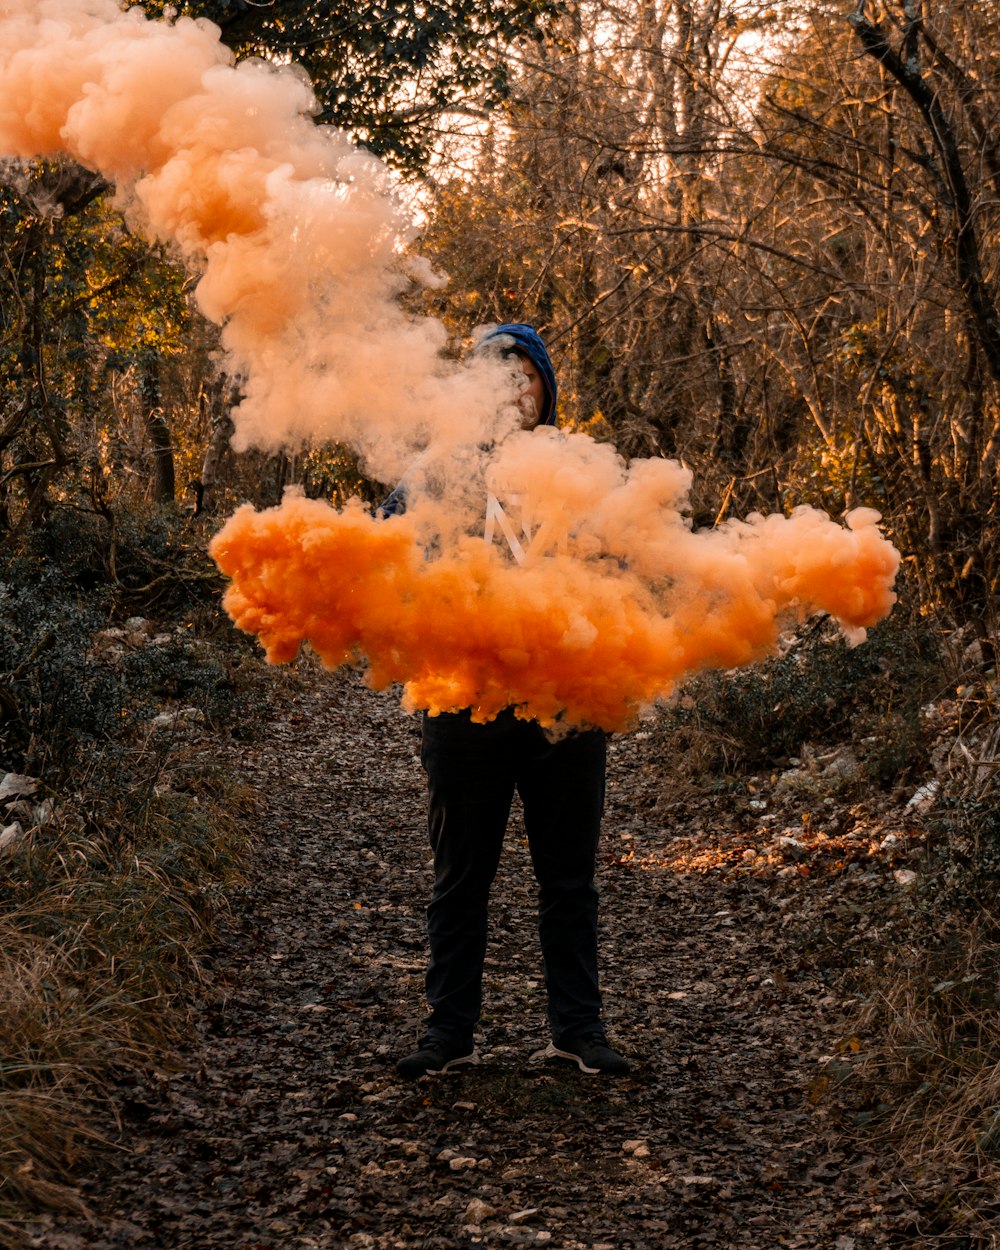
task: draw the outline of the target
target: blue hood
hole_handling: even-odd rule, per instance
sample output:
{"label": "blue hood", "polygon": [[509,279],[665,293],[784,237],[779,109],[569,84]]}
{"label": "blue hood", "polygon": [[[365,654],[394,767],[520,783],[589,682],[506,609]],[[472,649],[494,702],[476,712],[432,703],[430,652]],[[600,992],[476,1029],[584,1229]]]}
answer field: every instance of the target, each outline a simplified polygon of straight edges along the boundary
{"label": "blue hood", "polygon": [[[476,347],[477,352],[490,345],[524,353],[531,361],[543,379],[547,396],[539,424],[555,425],[558,388],[554,369],[546,347],[537,332],[531,325],[520,323],[509,323],[500,325],[486,334]],[[494,343],[498,339],[505,340],[500,343]]]}

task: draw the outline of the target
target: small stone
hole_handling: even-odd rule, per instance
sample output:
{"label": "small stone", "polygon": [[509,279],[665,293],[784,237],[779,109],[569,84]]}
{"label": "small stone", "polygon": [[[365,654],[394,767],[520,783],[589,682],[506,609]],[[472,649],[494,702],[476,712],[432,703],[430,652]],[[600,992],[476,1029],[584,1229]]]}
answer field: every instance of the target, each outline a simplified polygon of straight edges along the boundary
{"label": "small stone", "polygon": [[918,788],[904,807],[904,812],[910,812],[930,807],[936,798],[940,783],[935,779]]}
{"label": "small stone", "polygon": [[13,798],[28,798],[37,791],[39,784],[37,779],[24,775],[13,773],[6,773],[0,783],[0,802]]}
{"label": "small stone", "polygon": [[202,724],[205,720],[204,714],[200,709],[190,706],[162,712],[151,720],[152,727],[165,729],[183,725]]}
{"label": "small stone", "polygon": [[0,857],[13,853],[17,846],[23,839],[23,828],[19,822],[14,822],[0,830]]}
{"label": "small stone", "polygon": [[464,1156],[457,1156],[449,1160],[449,1166],[452,1171],[457,1171],[470,1170],[476,1168],[478,1164],[478,1160],[472,1157]]}
{"label": "small stone", "polygon": [[893,872],[894,879],[899,886],[903,888],[911,888],[917,881],[918,875],[915,871],[908,869],[898,869]]}
{"label": "small stone", "polygon": [[[622,1150],[628,1154],[636,1154],[642,1147],[646,1146],[646,1139],[630,1139],[622,1143]],[[648,1155],[648,1146],[646,1152]]]}
{"label": "small stone", "polygon": [[508,1222],[512,1224],[523,1224],[539,1214],[540,1209],[534,1207],[521,1210],[512,1214],[508,1218]]}
{"label": "small stone", "polygon": [[467,1223],[478,1226],[496,1214],[496,1209],[480,1198],[473,1198],[469,1203],[466,1209],[465,1216]]}
{"label": "small stone", "polygon": [[857,759],[849,749],[844,749],[836,754],[833,759],[828,762],[823,770],[823,776],[827,778],[852,780],[858,777],[861,767]]}

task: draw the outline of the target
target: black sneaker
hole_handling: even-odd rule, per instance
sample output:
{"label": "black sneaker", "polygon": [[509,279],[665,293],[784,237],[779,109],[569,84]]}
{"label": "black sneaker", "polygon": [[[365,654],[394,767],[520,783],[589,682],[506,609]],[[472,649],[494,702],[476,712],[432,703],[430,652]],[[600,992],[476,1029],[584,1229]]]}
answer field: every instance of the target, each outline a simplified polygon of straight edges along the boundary
{"label": "black sneaker", "polygon": [[426,1074],[441,1074],[456,1066],[478,1062],[473,1042],[459,1042],[433,1035],[426,1035],[420,1041],[416,1050],[398,1061],[396,1065],[397,1072],[406,1079],[415,1079]]}
{"label": "black sneaker", "polygon": [[535,1058],[556,1058],[575,1062],[581,1071],[588,1074],[625,1075],[632,1071],[630,1062],[610,1047],[603,1032],[593,1031],[573,1037],[564,1036],[536,1054]]}

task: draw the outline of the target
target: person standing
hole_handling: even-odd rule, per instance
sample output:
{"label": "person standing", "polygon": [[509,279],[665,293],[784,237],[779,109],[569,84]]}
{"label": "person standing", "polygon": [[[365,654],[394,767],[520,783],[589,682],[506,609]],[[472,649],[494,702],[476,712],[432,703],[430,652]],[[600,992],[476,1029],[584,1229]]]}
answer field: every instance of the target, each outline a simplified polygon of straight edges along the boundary
{"label": "person standing", "polygon": [[[423,717],[421,759],[428,781],[428,829],[434,864],[434,885],[427,913],[429,952],[425,993],[431,1010],[416,1049],[397,1062],[398,1073],[409,1080],[477,1061],[473,1036],[481,1011],[483,970],[488,938],[488,907],[515,791],[520,795],[529,850],[538,888],[538,918],[552,1042],[538,1055],[574,1062],[583,1072],[624,1075],[631,1064],[609,1045],[602,1021],[598,969],[598,890],[595,883],[596,858],[605,793],[606,737],[600,729],[572,730],[553,740],[537,722],[518,718],[511,707],[487,723],[473,723],[471,709]],[[476,350],[498,350],[518,362],[526,379],[519,400],[524,430],[555,423],[557,384],[550,356],[533,326],[510,322],[486,334]],[[405,489],[397,488],[382,505],[383,516],[405,511]],[[502,508],[490,495],[486,511],[486,537],[498,516],[505,525]]]}

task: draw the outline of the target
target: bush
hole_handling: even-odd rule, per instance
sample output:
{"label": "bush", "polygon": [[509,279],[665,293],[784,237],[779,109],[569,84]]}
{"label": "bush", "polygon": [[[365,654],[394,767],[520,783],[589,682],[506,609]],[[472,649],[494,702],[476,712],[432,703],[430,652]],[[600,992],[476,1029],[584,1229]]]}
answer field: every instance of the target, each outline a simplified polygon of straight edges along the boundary
{"label": "bush", "polygon": [[[44,773],[52,785],[86,762],[88,770],[129,769],[129,743],[135,742],[165,699],[193,707],[214,726],[231,725],[240,729],[256,717],[263,689],[253,643],[220,624],[224,618],[219,602],[223,583],[202,548],[191,540],[184,518],[141,514],[121,520],[114,535],[102,518],[61,511],[33,537],[32,545],[8,565],[0,582],[0,769]],[[102,632],[135,621],[119,645],[102,646]],[[138,613],[156,603],[162,610],[155,627]],[[154,644],[146,633],[159,631]]]}
{"label": "bush", "polygon": [[944,679],[939,644],[932,627],[900,606],[887,621],[872,629],[865,644],[850,648],[830,619],[821,617],[792,640],[781,655],[747,668],[729,672],[708,672],[695,677],[659,718],[657,730],[670,765],[690,774],[718,770],[752,770],[784,764],[807,744],[864,743],[863,758],[864,781],[891,786],[926,764],[928,736],[920,715],[921,707],[940,691]]}
{"label": "bush", "polygon": [[[250,642],[228,628],[219,632],[221,583],[182,517],[141,513],[117,517],[113,529],[103,518],[62,510],[0,574],[0,770],[39,778],[38,794],[0,811],[3,823],[16,818],[28,833],[0,857],[0,1243],[18,1244],[17,1222],[28,1211],[77,1203],[70,1179],[83,1147],[94,1137],[92,1101],[116,1068],[140,1066],[169,1045],[181,1023],[180,1006],[199,981],[201,956],[229,887],[240,877],[250,793],[219,759],[221,728],[241,733],[261,723],[260,708],[270,684]],[[158,727],[153,719],[167,706],[187,718]],[[154,605],[161,611],[156,622],[133,619]]]}
{"label": "bush", "polygon": [[854,1121],[864,1133],[886,1136],[907,1160],[921,1187],[925,1235],[946,1237],[963,1246],[995,1244],[996,1182],[1000,1165],[1000,990],[996,974],[1000,955],[1000,806],[997,802],[995,695],[987,682],[961,688],[963,707],[956,717],[974,750],[935,750],[937,801],[920,820],[925,836],[917,884],[879,914],[880,955],[857,970],[860,1005],[853,1031],[871,1039],[856,1067],[866,1099]]}

